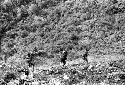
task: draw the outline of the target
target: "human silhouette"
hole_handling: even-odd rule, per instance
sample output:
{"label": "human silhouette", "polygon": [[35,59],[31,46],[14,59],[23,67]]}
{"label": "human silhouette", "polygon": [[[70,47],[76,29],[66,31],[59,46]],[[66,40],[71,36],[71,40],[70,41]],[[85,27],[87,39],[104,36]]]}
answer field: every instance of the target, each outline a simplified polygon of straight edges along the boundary
{"label": "human silhouette", "polygon": [[29,67],[33,67],[33,71],[34,69],[35,64],[34,61],[34,54],[32,54],[28,53],[28,55],[27,62]]}
{"label": "human silhouette", "polygon": [[88,58],[90,47],[88,48],[89,47],[85,47],[86,51],[84,55],[83,56],[83,60],[85,60],[88,64]]}
{"label": "human silhouette", "polygon": [[61,63],[63,63],[63,67],[66,63],[68,52],[67,51],[63,51],[61,58]]}

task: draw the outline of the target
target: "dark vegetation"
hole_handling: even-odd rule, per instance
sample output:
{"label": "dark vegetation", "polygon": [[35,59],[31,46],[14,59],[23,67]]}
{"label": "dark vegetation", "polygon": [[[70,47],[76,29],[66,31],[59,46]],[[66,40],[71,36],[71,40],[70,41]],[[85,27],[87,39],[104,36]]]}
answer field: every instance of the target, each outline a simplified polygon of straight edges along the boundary
{"label": "dark vegetation", "polygon": [[16,75],[13,73],[7,73],[4,78],[4,81],[7,83],[11,82],[10,81],[10,80],[14,79],[12,80],[16,79]]}

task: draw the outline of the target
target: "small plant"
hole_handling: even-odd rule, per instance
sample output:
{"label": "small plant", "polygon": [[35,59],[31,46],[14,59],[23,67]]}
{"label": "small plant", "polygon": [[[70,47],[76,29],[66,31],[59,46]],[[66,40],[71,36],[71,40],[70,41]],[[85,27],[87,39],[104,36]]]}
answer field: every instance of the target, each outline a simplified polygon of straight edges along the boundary
{"label": "small plant", "polygon": [[106,13],[109,15],[112,15],[121,13],[125,12],[121,9],[119,8],[112,6],[114,7],[109,7],[111,8],[107,9]]}
{"label": "small plant", "polygon": [[39,6],[38,8],[37,4],[32,4],[30,5],[28,10],[32,13],[36,15],[39,15]]}

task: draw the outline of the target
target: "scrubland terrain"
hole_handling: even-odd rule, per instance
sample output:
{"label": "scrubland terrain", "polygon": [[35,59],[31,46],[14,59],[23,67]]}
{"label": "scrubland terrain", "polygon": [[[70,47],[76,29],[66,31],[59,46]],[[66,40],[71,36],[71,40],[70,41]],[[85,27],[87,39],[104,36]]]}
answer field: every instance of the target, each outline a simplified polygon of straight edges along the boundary
{"label": "scrubland terrain", "polygon": [[[125,85],[125,25],[125,0],[0,0],[0,11],[0,85]],[[67,50],[68,54],[65,66],[64,67],[60,61],[61,55],[63,50]],[[86,47],[90,48],[87,58],[88,58],[88,62],[85,61],[83,57],[86,51]],[[31,57],[28,56],[32,56],[32,60]]]}

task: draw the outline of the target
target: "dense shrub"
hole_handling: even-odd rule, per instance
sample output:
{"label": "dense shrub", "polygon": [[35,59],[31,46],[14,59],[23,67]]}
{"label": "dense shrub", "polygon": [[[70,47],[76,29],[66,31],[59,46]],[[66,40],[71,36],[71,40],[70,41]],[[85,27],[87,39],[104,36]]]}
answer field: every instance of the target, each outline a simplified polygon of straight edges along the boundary
{"label": "dense shrub", "polygon": [[7,73],[4,78],[4,81],[7,83],[11,81],[9,80],[11,80],[14,79],[12,80],[16,79],[16,75],[13,73]]}

